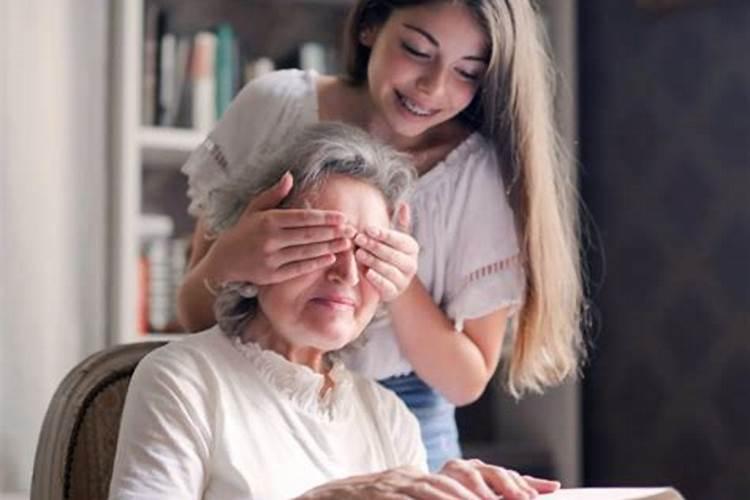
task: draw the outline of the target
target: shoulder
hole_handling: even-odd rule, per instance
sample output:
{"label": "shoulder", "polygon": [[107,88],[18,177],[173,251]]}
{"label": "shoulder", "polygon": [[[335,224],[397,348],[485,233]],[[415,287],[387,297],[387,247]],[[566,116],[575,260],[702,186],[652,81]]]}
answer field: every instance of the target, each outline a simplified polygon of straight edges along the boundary
{"label": "shoulder", "polygon": [[189,335],[183,339],[171,342],[153,351],[143,358],[136,368],[134,378],[141,379],[145,377],[176,380],[194,380],[198,374],[203,374],[212,371],[213,367],[221,364],[226,355],[225,351],[229,341],[218,328],[212,328],[203,332]]}
{"label": "shoulder", "polygon": [[309,93],[315,89],[315,74],[311,71],[304,71],[296,69],[285,69],[271,72],[254,79],[247,83],[240,93],[239,98],[247,98],[251,97],[262,98],[271,98],[303,96]]}
{"label": "shoulder", "polygon": [[[253,79],[244,86],[225,113],[221,121],[241,130],[229,133],[239,134],[243,137],[248,137],[248,126],[251,133],[258,133],[256,124],[261,126],[260,130],[281,118],[288,109],[305,109],[314,105],[315,85],[314,72],[294,69],[287,69],[272,72]],[[213,135],[222,135],[220,131],[216,130]],[[217,137],[218,142],[222,142],[221,137]]]}
{"label": "shoulder", "polygon": [[416,197],[432,196],[435,192],[439,192],[446,205],[454,206],[460,199],[464,201],[482,199],[488,197],[504,199],[506,195],[506,191],[497,154],[492,143],[478,132],[473,132],[448,153],[440,164],[420,178],[417,186]]}

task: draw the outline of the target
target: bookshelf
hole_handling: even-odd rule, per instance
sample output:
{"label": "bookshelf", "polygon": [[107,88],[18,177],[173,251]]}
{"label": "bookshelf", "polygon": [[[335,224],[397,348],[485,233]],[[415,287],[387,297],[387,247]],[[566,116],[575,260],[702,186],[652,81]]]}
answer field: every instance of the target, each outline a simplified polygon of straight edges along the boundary
{"label": "bookshelf", "polygon": [[188,156],[205,138],[205,133],[195,130],[169,127],[141,126],[139,132],[139,147],[142,157],[142,162],[150,167],[177,168],[186,160]]}
{"label": "bookshelf", "polygon": [[230,24],[236,34],[236,45],[252,57],[266,56],[278,62],[306,41],[317,41],[336,47],[344,18],[353,0],[250,0],[243,2],[232,0],[112,0],[110,41],[111,60],[109,160],[111,164],[109,238],[110,274],[108,343],[112,345],[145,340],[168,340],[179,338],[180,334],[160,332],[144,326],[140,304],[143,300],[142,249],[143,213],[161,212],[175,218],[175,231],[180,236],[189,236],[192,222],[187,214],[187,200],[179,169],[189,155],[205,138],[206,131],[144,124],[143,106],[144,40],[149,5],[170,12],[170,29],[179,34],[210,30],[222,23]]}

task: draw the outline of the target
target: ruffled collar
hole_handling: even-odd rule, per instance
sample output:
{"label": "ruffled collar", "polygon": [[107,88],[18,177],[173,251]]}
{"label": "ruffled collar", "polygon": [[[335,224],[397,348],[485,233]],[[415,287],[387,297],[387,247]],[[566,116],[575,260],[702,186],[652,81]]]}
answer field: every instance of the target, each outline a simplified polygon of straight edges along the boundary
{"label": "ruffled collar", "polygon": [[262,348],[255,342],[243,343],[239,337],[235,337],[232,343],[239,351],[256,369],[265,382],[278,392],[280,396],[287,399],[300,410],[330,421],[343,419],[350,413],[352,406],[351,402],[353,387],[352,375],[340,360],[332,357],[332,367],[328,374],[333,382],[333,387],[328,389],[321,398],[320,394],[325,382],[325,377],[304,365],[293,363],[274,351]]}

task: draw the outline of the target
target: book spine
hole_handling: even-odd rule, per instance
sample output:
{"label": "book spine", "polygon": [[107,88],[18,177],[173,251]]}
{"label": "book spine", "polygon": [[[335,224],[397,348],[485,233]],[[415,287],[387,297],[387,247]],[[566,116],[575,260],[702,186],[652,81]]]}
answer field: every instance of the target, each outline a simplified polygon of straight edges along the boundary
{"label": "book spine", "polygon": [[144,19],[143,58],[143,70],[141,96],[142,96],[141,119],[143,125],[153,125],[156,121],[157,83],[157,74],[158,35],[159,19],[160,13],[159,9],[156,5],[149,3],[146,8]]}
{"label": "book spine", "polygon": [[313,70],[321,74],[325,74],[327,70],[326,51],[325,47],[321,44],[316,42],[307,42],[300,46],[299,51],[300,68],[304,70]]}
{"label": "book spine", "polygon": [[170,269],[169,238],[155,238],[146,243],[146,257],[148,264],[148,323],[151,331],[165,331],[170,322],[172,310],[172,286]]}
{"label": "book spine", "polygon": [[217,117],[220,117],[228,107],[234,94],[235,80],[235,36],[230,24],[223,23],[217,29],[216,72],[216,107]]}
{"label": "book spine", "polygon": [[176,76],[175,72],[176,68],[176,36],[170,32],[161,37],[160,62],[159,107],[159,124],[163,126],[168,126],[172,124],[172,117],[175,113],[176,102],[175,82]]}
{"label": "book spine", "polygon": [[215,74],[216,35],[209,32],[200,32],[195,35],[192,68],[192,120],[193,128],[203,131],[209,131],[214,125],[216,118],[216,105],[215,93],[216,89]]}
{"label": "book spine", "polygon": [[177,42],[175,65],[174,92],[175,105],[173,110],[173,114],[168,117],[169,122],[168,126],[190,126],[190,119],[185,117],[190,111],[190,74],[189,69],[192,40],[192,36],[179,36]]}

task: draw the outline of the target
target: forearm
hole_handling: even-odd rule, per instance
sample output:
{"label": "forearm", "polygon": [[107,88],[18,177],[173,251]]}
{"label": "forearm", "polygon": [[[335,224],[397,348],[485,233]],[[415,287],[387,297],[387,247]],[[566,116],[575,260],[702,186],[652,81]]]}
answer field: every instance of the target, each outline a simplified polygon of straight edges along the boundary
{"label": "forearm", "polygon": [[177,298],[177,313],[179,321],[185,329],[191,332],[201,331],[213,326],[216,322],[213,306],[215,297],[206,285],[206,283],[217,285],[218,281],[207,264],[207,259],[204,258],[188,271],[178,291]]}
{"label": "forearm", "polygon": [[433,301],[419,279],[415,278],[405,292],[397,299],[389,303],[389,310],[396,336],[404,353],[411,363],[416,373],[429,385],[437,390],[454,404],[461,405],[467,404],[477,399],[482,393],[493,373],[496,363],[487,357],[473,340],[462,332],[456,332],[453,323]]}

